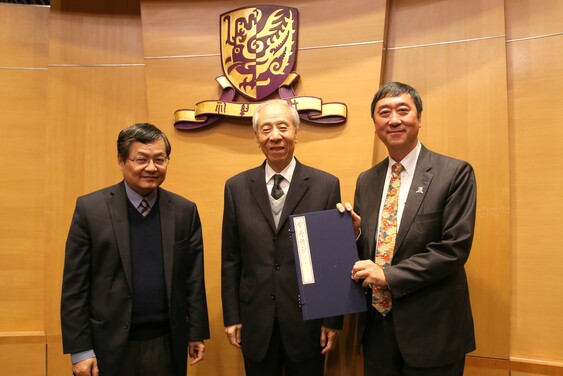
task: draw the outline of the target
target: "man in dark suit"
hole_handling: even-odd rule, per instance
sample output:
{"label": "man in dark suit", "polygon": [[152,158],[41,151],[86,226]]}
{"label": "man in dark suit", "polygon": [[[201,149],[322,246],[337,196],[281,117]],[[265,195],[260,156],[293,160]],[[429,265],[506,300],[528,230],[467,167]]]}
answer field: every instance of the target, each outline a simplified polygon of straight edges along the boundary
{"label": "man in dark suit", "polygon": [[61,305],[61,318],[64,353],[71,353],[74,375],[128,376],[133,375],[185,376],[187,372],[187,355],[193,358],[192,365],[203,360],[205,348],[203,340],[210,338],[204,280],[203,245],[200,220],[196,206],[193,202],[159,187],[165,179],[171,148],[167,136],[152,124],[136,124],[121,131],[117,141],[118,161],[124,180],[120,183],[78,198],[66,245]]}
{"label": "man in dark suit", "polygon": [[226,182],[225,190],[222,245],[222,295],[225,330],[228,340],[233,346],[241,347],[247,375],[278,376],[285,368],[285,376],[296,375],[323,376],[324,355],[335,347],[338,329],[342,327],[342,317],[303,321],[298,299],[298,288],[295,262],[289,230],[289,215],[335,208],[340,199],[339,179],[329,174],[302,164],[293,157],[299,123],[298,112],[283,100],[272,100],[264,103],[256,111],[253,118],[255,138],[266,158],[262,165],[234,176]]}
{"label": "man in dark suit", "polygon": [[[464,267],[470,252],[474,230],[476,206],[476,183],[472,167],[466,162],[437,154],[425,148],[418,140],[418,132],[421,125],[422,102],[417,91],[409,85],[392,82],[383,85],[375,95],[371,107],[376,133],[388,149],[389,157],[377,165],[361,174],[357,181],[353,212],[350,204],[338,205],[340,211],[351,210],[357,234],[360,259],[353,267],[352,278],[367,288],[369,310],[359,318],[359,338],[363,339],[365,375],[389,376],[410,375],[463,375],[465,354],[476,348],[467,279]],[[393,253],[381,262],[386,242],[394,242]],[[397,171],[400,186],[395,186],[392,168],[397,162],[402,165]],[[386,198],[398,194],[394,214]],[[389,218],[396,218],[396,229],[389,225]]]}

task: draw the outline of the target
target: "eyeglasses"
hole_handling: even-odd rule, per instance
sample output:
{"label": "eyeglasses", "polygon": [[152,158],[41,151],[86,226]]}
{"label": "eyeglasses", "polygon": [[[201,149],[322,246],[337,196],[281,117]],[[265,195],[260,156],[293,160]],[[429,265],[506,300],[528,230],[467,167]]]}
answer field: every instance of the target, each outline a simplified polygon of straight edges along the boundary
{"label": "eyeglasses", "polygon": [[152,160],[155,166],[162,167],[166,166],[169,162],[169,158],[161,156],[153,158],[142,157],[138,156],[140,157],[131,158],[127,158],[130,160],[136,165],[140,167],[143,166],[148,166]]}

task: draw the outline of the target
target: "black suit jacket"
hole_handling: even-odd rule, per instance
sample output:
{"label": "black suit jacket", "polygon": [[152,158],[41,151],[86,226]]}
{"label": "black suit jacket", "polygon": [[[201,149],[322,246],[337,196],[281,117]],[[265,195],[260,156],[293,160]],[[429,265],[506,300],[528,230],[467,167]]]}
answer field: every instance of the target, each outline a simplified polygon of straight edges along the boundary
{"label": "black suit jacket", "polygon": [[244,356],[256,362],[262,361],[268,347],[275,317],[277,317],[285,347],[292,360],[299,361],[317,356],[321,350],[320,343],[321,324],[337,330],[342,327],[342,317],[319,320],[303,321],[298,301],[298,286],[292,242],[289,233],[289,215],[314,211],[333,209],[340,200],[340,186],[337,178],[325,172],[297,163],[278,226],[275,227],[265,180],[265,164],[232,177],[226,182],[222,240],[222,295],[224,322],[225,326],[242,323],[242,348]]}
{"label": "black suit jacket", "polygon": [[[473,169],[468,163],[431,152],[422,146],[406,203],[402,216],[391,266],[386,268],[384,272],[393,297],[393,315],[397,342],[406,364],[416,367],[432,367],[453,363],[475,348],[474,330],[466,275],[464,265],[470,253],[475,222],[476,202],[476,184]],[[360,258],[373,260],[376,244],[378,218],[388,161],[387,159],[361,174],[357,181],[354,210],[362,217],[361,236],[358,242]],[[359,321],[359,339],[363,337],[366,315],[362,314]],[[371,305],[371,290],[365,296]],[[377,345],[377,338],[365,338],[364,341],[374,341]]]}
{"label": "black suit jacket", "polygon": [[[94,348],[101,376],[118,376],[128,336],[132,311],[132,272],[128,214],[127,207],[129,203],[123,182],[78,198],[66,244],[64,272],[61,305],[61,318],[64,353],[73,353]],[[195,203],[159,187],[158,195],[162,233],[162,243],[166,292],[168,300],[172,350],[179,376],[185,376],[187,371],[187,342],[210,338],[204,280],[203,245],[199,215]]]}

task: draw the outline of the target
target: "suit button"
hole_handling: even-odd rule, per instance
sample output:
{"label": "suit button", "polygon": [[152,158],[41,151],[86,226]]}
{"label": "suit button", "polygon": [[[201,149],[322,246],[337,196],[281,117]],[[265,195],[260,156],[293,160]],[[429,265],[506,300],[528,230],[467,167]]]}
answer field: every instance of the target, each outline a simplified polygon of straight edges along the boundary
{"label": "suit button", "polygon": [[275,264],[274,268],[276,269],[274,270],[279,270],[280,269],[280,265],[279,264]]}
{"label": "suit button", "polygon": [[125,330],[129,328],[129,322],[126,321],[123,326],[123,330],[124,328]]}
{"label": "suit button", "polygon": [[277,294],[273,293],[271,295],[271,300],[274,301],[275,301],[276,297],[276,295]]}

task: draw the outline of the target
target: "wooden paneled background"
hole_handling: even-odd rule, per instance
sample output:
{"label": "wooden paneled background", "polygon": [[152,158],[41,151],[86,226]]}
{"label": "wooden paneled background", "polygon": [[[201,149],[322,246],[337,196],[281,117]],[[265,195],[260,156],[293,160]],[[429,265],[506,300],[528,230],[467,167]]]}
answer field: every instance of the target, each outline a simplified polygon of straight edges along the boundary
{"label": "wooden paneled background", "polygon": [[[386,157],[385,148],[375,137],[369,111],[370,100],[380,84],[393,79],[410,83],[420,91],[425,105],[420,140],[433,150],[470,161],[476,171],[478,186],[478,214],[475,243],[467,266],[477,334],[477,350],[467,356],[467,376],[534,375],[563,375],[563,328],[561,295],[563,254],[558,235],[563,209],[563,126],[563,109],[557,96],[563,91],[563,3],[559,0],[388,0],[316,0],[261,1],[298,7],[300,15],[296,70],[301,76],[296,88],[297,94],[347,103],[350,116],[344,125],[326,127],[303,122],[295,155],[303,162],[331,172],[341,179],[343,198],[352,201],[356,175]],[[165,187],[197,202],[204,229],[206,281],[212,333],[205,362],[189,369],[189,375],[243,375],[241,353],[225,342],[220,299],[220,237],[224,181],[233,174],[262,163],[263,157],[254,140],[249,122],[231,119],[193,133],[173,129],[173,111],[193,107],[199,101],[218,98],[220,91],[214,77],[222,75],[219,44],[219,14],[253,4],[238,0],[209,1],[105,0],[52,0],[51,8],[0,4],[0,128],[4,142],[0,152],[2,163],[0,237],[0,375],[70,375],[70,356],[62,354],[59,309],[64,245],[76,197],[121,180],[114,144],[119,130],[135,122],[150,121],[165,131],[172,141],[172,156]],[[354,317],[348,317],[337,350],[327,358],[327,375],[362,375],[361,357],[355,345]]]}

